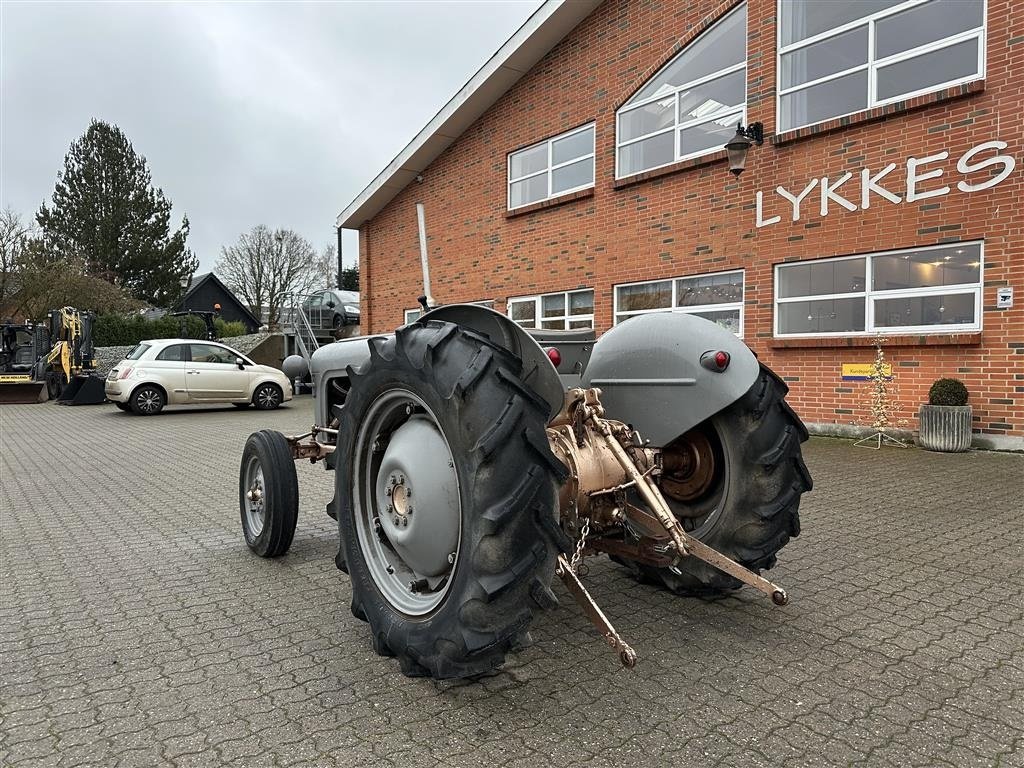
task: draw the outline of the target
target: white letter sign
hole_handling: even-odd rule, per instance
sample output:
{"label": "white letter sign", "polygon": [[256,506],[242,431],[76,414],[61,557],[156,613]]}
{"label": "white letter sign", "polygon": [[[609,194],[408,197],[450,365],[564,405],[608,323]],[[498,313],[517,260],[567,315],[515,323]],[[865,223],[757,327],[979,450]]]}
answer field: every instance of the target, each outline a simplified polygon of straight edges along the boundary
{"label": "white letter sign", "polygon": [[941,153],[920,159],[908,158],[907,163],[907,186],[906,199],[908,203],[948,194],[950,189],[947,185],[933,190],[922,192],[917,192],[917,184],[926,180],[941,177],[943,170],[939,168],[923,173],[917,173],[917,168],[931,162],[945,160],[950,155],[946,150]]}
{"label": "white letter sign", "polygon": [[969,162],[974,155],[990,149],[1001,150],[1006,149],[1007,143],[1000,141],[991,141],[973,147],[958,160],[957,170],[964,175],[982,170],[990,166],[1002,163],[1004,169],[991,178],[977,184],[971,184],[961,180],[957,185],[958,189],[964,192],[971,192],[983,190],[997,185],[1006,178],[1015,169],[1015,159],[1008,155],[999,155],[973,164]]}

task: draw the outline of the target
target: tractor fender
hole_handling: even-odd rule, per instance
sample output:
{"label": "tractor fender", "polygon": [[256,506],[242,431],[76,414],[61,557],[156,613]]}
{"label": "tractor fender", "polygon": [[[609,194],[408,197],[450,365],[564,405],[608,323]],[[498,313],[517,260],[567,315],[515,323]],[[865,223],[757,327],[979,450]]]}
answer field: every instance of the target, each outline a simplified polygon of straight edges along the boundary
{"label": "tractor fender", "polygon": [[523,368],[519,378],[533,390],[548,406],[547,420],[553,418],[564,406],[565,391],[556,369],[541,346],[519,325],[504,315],[484,306],[465,304],[453,304],[438,307],[422,315],[417,322],[424,320],[441,320],[464,327],[488,338],[492,343],[504,348],[522,360]]}
{"label": "tractor fender", "polygon": [[[630,424],[655,446],[663,446],[737,400],[747,392],[757,379],[759,364],[753,352],[731,332],[713,322],[691,314],[669,312],[636,316],[608,331],[596,342],[589,363],[581,376],[583,386],[600,388],[602,401],[608,417]],[[704,353],[725,351],[730,357],[726,370],[720,372],[706,368],[700,363]]]}

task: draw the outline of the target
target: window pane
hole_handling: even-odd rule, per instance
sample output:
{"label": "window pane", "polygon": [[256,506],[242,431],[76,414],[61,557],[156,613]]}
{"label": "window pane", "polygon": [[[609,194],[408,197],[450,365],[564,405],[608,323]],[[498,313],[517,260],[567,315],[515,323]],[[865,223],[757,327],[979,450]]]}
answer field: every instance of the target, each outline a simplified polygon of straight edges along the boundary
{"label": "window pane", "polygon": [[546,169],[548,165],[548,147],[546,143],[533,148],[520,151],[510,156],[510,179],[516,179]]}
{"label": "window pane", "polygon": [[589,158],[552,170],[552,196],[568,190],[593,184],[594,178],[594,158]]}
{"label": "window pane", "polygon": [[619,148],[619,176],[625,176],[668,164],[675,160],[675,133],[671,131],[666,133]]}
{"label": "window pane", "polygon": [[232,354],[223,348],[217,347],[211,345],[191,344],[191,354],[192,362],[202,362],[226,364],[230,364],[234,362],[234,358]]}
{"label": "window pane", "polygon": [[569,329],[588,329],[593,327],[592,320],[575,320],[569,322]]}
{"label": "window pane", "polygon": [[879,21],[876,26],[876,58],[882,58],[940,40],[983,25],[983,0],[934,0],[923,5],[915,7]]}
{"label": "window pane", "polygon": [[781,88],[788,88],[808,82],[867,63],[868,51],[868,27],[866,25],[781,56]]}
{"label": "window pane", "polygon": [[911,251],[872,258],[872,290],[901,290],[915,288],[948,286],[966,284],[978,284],[980,280],[980,245],[974,244],[922,251]]}
{"label": "window pane", "polygon": [[181,361],[180,353],[181,345],[175,345],[166,348],[159,353],[157,355],[155,359],[162,361]]}
{"label": "window pane", "polygon": [[875,300],[874,315],[875,326],[888,328],[904,326],[909,327],[936,325],[963,324],[968,325],[976,323],[975,312],[975,298],[973,293],[914,297]]}
{"label": "window pane", "polygon": [[515,301],[511,302],[511,306],[510,315],[513,320],[527,326],[532,327],[534,323],[536,315],[536,304],[532,299],[527,301]]}
{"label": "window pane", "polygon": [[978,72],[978,39],[972,39],[940,50],[925,54],[881,68],[877,71],[877,98],[883,100],[921,90],[947,82],[971,76]]}
{"label": "window pane", "polygon": [[512,208],[545,199],[548,195],[548,183],[547,174],[543,174],[521,181],[513,182],[510,186],[510,205]]}
{"label": "window pane", "polygon": [[740,333],[740,309],[728,310],[692,313],[698,316],[715,322],[722,327],[737,335]]}
{"label": "window pane", "polygon": [[675,95],[645,105],[619,114],[619,128],[618,139],[620,143],[675,125]]}
{"label": "window pane", "polygon": [[671,309],[672,295],[672,285],[671,280],[640,285],[628,286],[619,286],[616,290],[618,301],[618,311],[623,312],[657,309]]}
{"label": "window pane", "polygon": [[679,111],[681,124],[710,117],[724,111],[741,107],[745,103],[746,71],[743,69],[693,88],[679,92]]}
{"label": "window pane", "polygon": [[570,315],[593,314],[594,308],[594,295],[593,291],[583,291],[569,294]]}
{"label": "window pane", "polygon": [[542,317],[559,317],[565,315],[565,294],[555,294],[542,297]]}
{"label": "window pane", "polygon": [[862,258],[855,259],[831,260],[790,265],[779,268],[777,294],[780,298],[860,292],[865,290],[866,261]]}
{"label": "window pane", "polygon": [[742,112],[702,124],[682,129],[679,134],[680,146],[680,156],[682,157],[714,150],[723,150],[725,145],[735,134],[738,123],[742,122]]}
{"label": "window pane", "polygon": [[787,45],[813,36],[899,4],[905,0],[834,0],[830,2],[821,0],[782,0],[780,24],[782,44]]}
{"label": "window pane", "polygon": [[680,279],[676,281],[676,306],[679,307],[741,302],[743,298],[743,278],[742,273],[726,273],[722,274]]}
{"label": "window pane", "polygon": [[841,333],[865,330],[865,302],[862,297],[841,299],[804,301],[778,304],[778,318],[779,332],[783,334],[814,333]]}
{"label": "window pane", "polygon": [[746,57],[746,5],[744,4],[701,35],[676,58],[653,77],[628,103],[639,102],[658,94],[671,92],[674,88],[743,62]]}
{"label": "window pane", "polygon": [[542,329],[551,330],[565,330],[565,322],[562,318],[557,320],[543,320],[540,326]]}
{"label": "window pane", "polygon": [[782,130],[803,126],[865,109],[867,105],[867,69],[782,96],[780,104]]}
{"label": "window pane", "polygon": [[592,127],[562,139],[558,139],[552,142],[552,165],[557,165],[594,152],[594,132]]}

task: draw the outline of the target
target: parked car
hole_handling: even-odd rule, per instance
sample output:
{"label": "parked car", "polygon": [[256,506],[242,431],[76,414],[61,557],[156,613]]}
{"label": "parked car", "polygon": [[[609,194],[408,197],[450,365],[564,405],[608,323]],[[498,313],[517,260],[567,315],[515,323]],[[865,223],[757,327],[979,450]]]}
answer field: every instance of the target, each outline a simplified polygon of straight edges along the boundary
{"label": "parked car", "polygon": [[109,373],[105,383],[105,396],[120,409],[142,415],[156,415],[168,404],[231,403],[239,407],[253,406],[265,410],[275,409],[283,402],[293,398],[291,383],[281,370],[257,364],[236,350],[216,342],[182,339],[143,340]]}
{"label": "parked car", "polygon": [[315,330],[336,330],[348,325],[358,325],[360,321],[359,293],[347,290],[331,289],[314,294],[303,302],[303,309],[309,321],[311,327]]}

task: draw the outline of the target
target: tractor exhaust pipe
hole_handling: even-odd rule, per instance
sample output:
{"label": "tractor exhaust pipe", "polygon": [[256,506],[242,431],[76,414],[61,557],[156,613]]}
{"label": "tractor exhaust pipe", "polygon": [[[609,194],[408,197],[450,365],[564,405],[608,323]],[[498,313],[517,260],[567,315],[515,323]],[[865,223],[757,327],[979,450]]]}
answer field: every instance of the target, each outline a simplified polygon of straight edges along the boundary
{"label": "tractor exhaust pipe", "polygon": [[424,290],[424,294],[419,300],[423,307],[425,312],[438,306],[432,295],[431,290],[426,236],[424,207],[422,203],[417,203],[416,205],[418,224],[418,228],[421,262]]}

